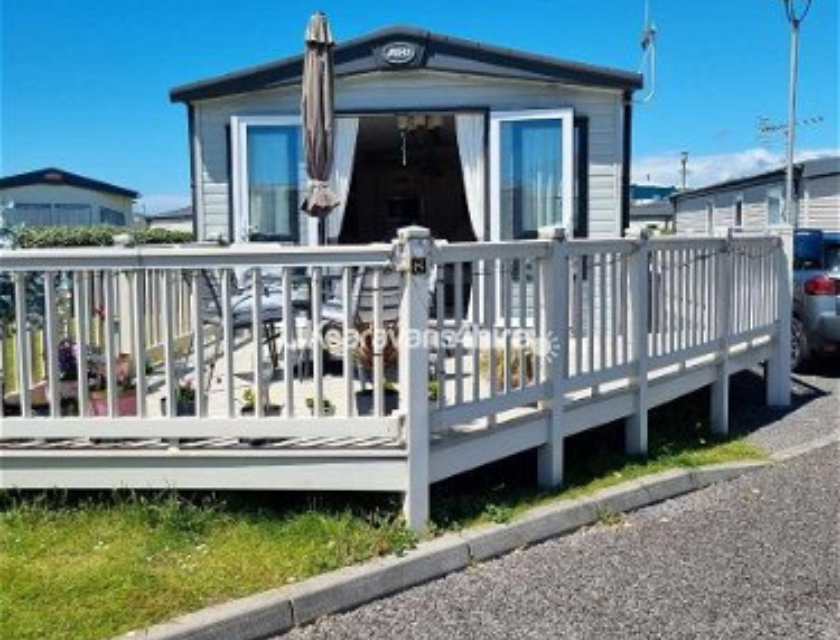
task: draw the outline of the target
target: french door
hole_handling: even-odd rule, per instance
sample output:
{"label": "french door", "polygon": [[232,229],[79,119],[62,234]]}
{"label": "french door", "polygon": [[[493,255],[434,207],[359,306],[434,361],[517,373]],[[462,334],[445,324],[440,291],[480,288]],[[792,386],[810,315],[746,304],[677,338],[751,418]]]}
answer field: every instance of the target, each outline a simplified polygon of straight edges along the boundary
{"label": "french door", "polygon": [[574,118],[572,109],[506,112],[490,112],[490,204],[492,240],[510,240],[536,237],[540,227],[558,225],[566,229],[571,237],[573,227],[574,189]]}

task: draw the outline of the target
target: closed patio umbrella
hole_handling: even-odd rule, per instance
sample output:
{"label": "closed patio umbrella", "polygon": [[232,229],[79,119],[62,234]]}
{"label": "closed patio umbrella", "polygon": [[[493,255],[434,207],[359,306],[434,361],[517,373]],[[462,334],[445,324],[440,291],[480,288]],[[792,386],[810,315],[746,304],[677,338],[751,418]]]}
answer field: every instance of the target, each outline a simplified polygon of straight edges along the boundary
{"label": "closed patio umbrella", "polygon": [[311,16],[306,33],[306,49],[304,59],[301,108],[303,124],[304,152],[306,160],[308,183],[302,208],[308,214],[319,219],[319,241],[322,234],[324,218],[340,203],[328,185],[333,161],[333,128],[334,124],[332,38],[327,18],[323,13],[317,12]]}

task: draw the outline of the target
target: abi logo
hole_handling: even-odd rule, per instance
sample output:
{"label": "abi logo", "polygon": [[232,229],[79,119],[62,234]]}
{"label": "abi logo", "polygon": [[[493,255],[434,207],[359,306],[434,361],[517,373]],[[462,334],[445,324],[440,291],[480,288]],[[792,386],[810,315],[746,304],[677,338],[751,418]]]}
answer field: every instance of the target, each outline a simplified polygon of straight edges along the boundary
{"label": "abi logo", "polygon": [[415,45],[405,42],[395,42],[384,46],[381,54],[384,61],[392,65],[405,65],[410,63],[416,58],[416,50]]}

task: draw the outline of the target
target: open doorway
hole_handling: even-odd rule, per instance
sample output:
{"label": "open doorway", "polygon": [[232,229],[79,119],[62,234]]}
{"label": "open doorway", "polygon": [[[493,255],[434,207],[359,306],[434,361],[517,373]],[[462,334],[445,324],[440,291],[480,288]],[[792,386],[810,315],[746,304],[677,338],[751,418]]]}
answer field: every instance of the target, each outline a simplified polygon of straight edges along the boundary
{"label": "open doorway", "polygon": [[350,193],[339,239],[341,244],[389,241],[395,237],[398,229],[408,225],[420,225],[430,229],[433,237],[453,242],[475,240],[466,199],[455,128],[455,117],[451,114],[366,115],[360,118]]}

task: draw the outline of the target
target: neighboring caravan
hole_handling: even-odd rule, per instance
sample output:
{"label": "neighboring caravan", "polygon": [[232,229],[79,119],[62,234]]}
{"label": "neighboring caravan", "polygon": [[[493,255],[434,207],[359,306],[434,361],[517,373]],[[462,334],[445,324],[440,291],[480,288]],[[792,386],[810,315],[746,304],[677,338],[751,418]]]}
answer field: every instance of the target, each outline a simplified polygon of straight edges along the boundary
{"label": "neighboring caravan", "polygon": [[72,173],[58,168],[48,168],[0,178],[0,203],[5,223],[12,225],[41,226],[66,225],[76,226],[105,225],[125,226],[133,224],[133,203],[140,195],[136,191]]}
{"label": "neighboring caravan", "polygon": [[[430,228],[435,237],[452,241],[533,238],[541,225],[559,224],[576,237],[613,237],[621,235],[629,220],[631,96],[643,83],[640,75],[499,48],[406,27],[390,27],[335,47],[336,150],[332,182],[343,203],[328,217],[328,242],[349,243],[391,240],[399,227],[416,223]],[[315,243],[315,227],[299,210],[303,176],[299,109],[302,56],[295,57],[173,89],[170,99],[188,105],[194,208],[199,239],[223,238],[233,242],[268,240],[299,244]]]}
{"label": "neighboring caravan", "polygon": [[191,205],[173,210],[155,213],[147,213],[139,216],[146,228],[151,229],[163,229],[175,231],[185,231],[194,233],[195,229],[195,224],[193,211]]}
{"label": "neighboring caravan", "polygon": [[672,232],[674,224],[674,216],[673,207],[670,198],[678,189],[673,186],[667,186],[648,184],[630,184],[630,195],[631,201],[629,219],[629,229],[635,234],[644,229],[655,233]]}
{"label": "neighboring caravan", "polygon": [[[732,227],[748,231],[763,231],[782,220],[785,198],[785,168],[675,194],[671,199],[675,210],[677,232],[681,234],[709,234]],[[799,206],[798,216],[790,222],[801,228],[812,228],[840,232],[840,156],[806,161],[795,165],[795,185]]]}

